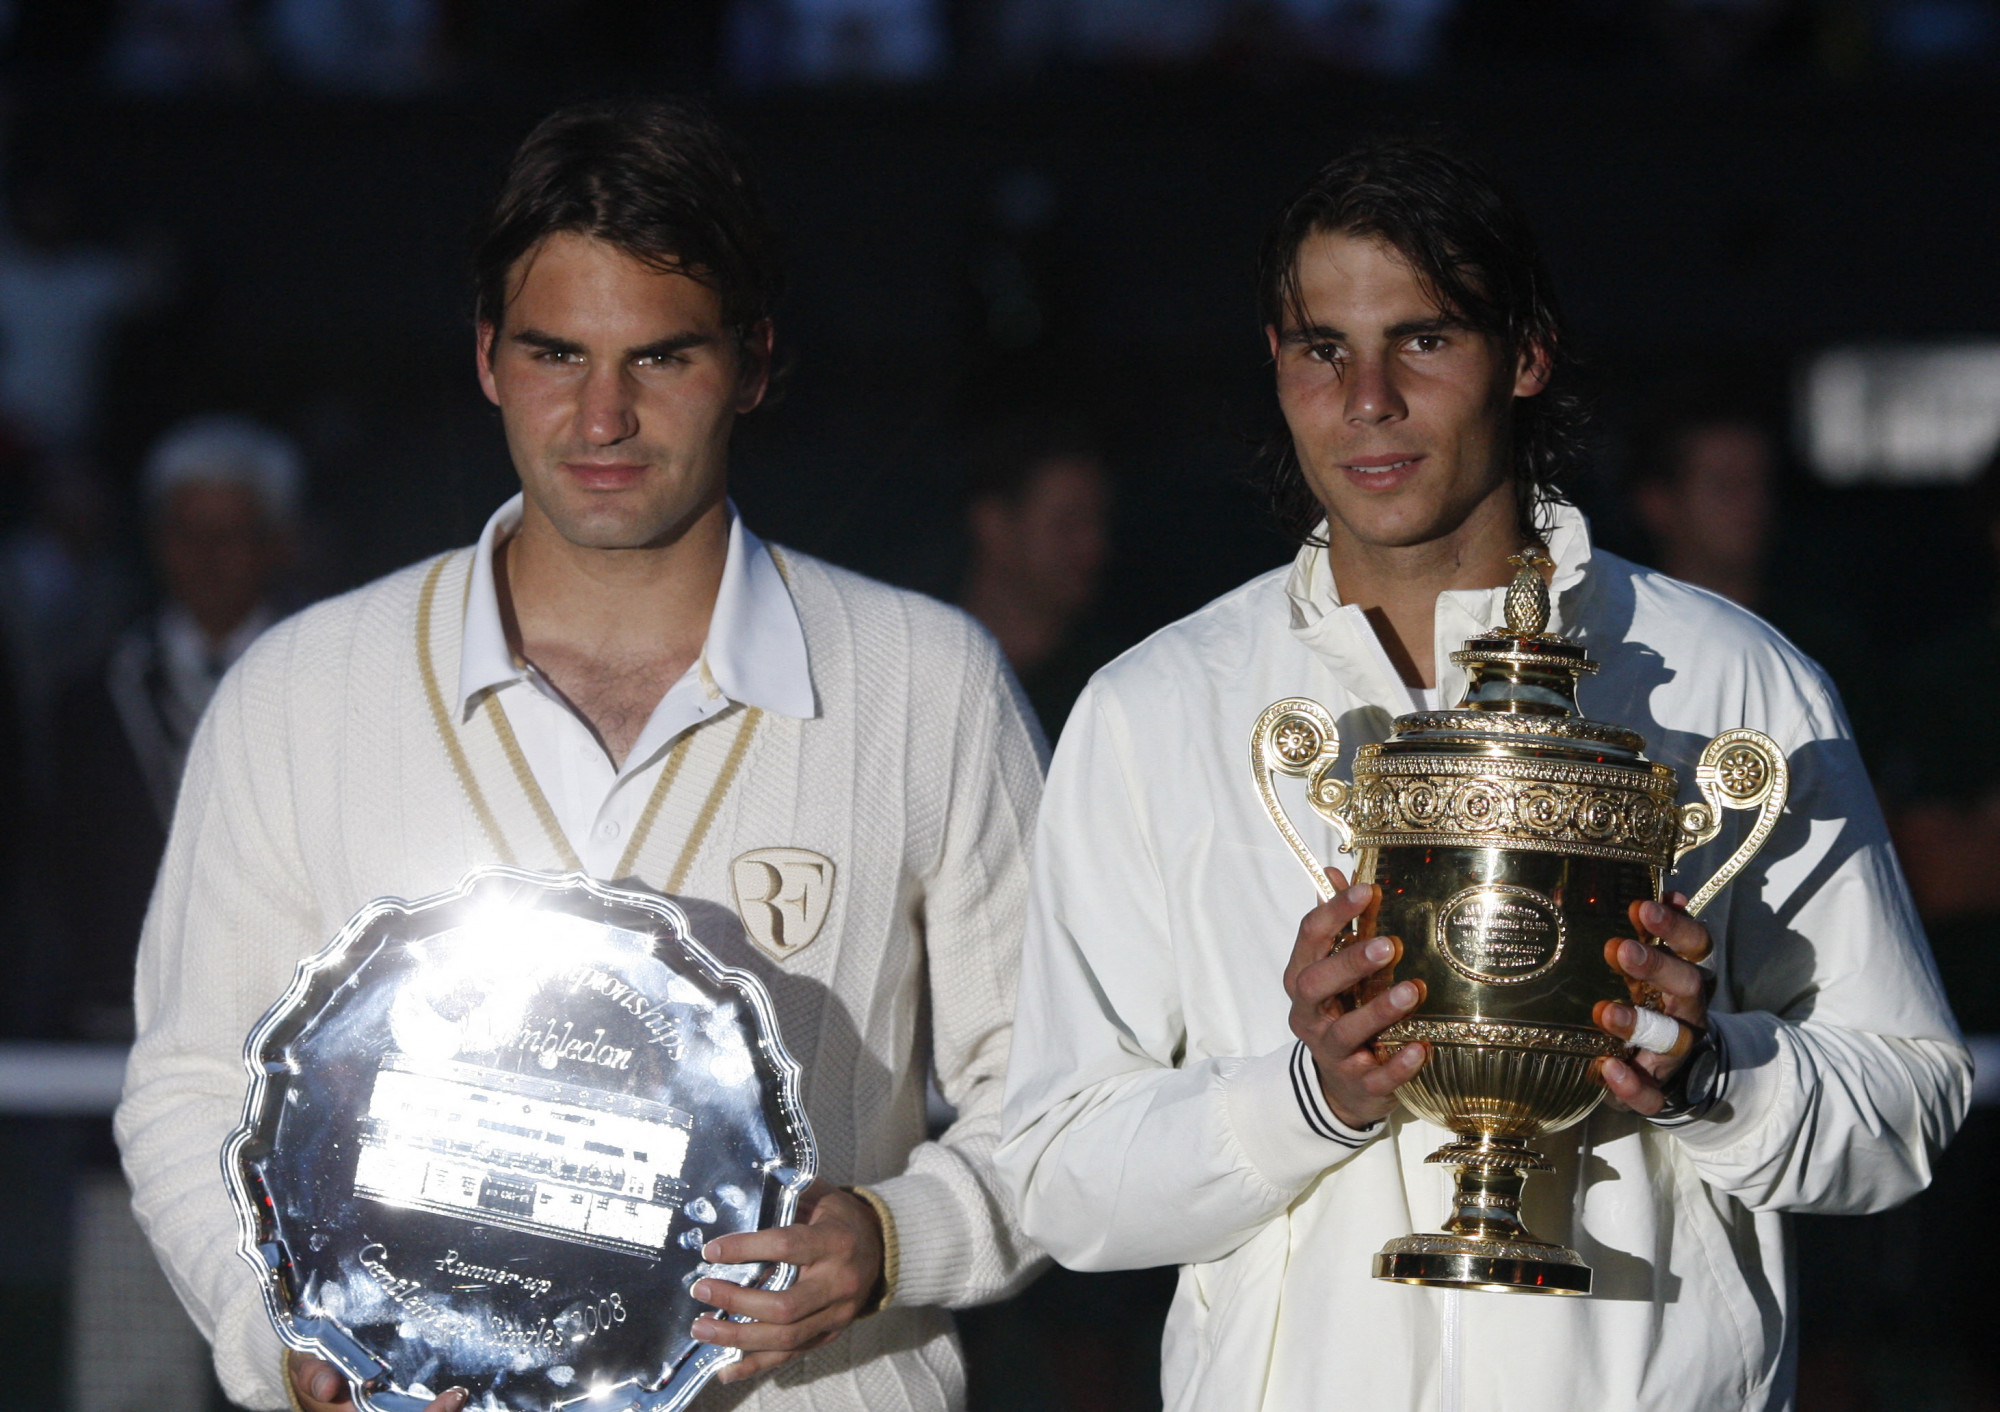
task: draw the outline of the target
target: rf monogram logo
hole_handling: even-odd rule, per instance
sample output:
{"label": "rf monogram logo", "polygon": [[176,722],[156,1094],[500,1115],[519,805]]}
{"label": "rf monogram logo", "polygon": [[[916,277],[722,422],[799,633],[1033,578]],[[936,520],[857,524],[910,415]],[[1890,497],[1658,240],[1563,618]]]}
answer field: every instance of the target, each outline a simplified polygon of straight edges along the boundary
{"label": "rf monogram logo", "polygon": [[738,912],[749,935],[760,948],[780,960],[786,960],[815,939],[828,911],[836,870],[831,860],[810,850],[790,847],[770,847],[749,851],[732,862],[730,874]]}

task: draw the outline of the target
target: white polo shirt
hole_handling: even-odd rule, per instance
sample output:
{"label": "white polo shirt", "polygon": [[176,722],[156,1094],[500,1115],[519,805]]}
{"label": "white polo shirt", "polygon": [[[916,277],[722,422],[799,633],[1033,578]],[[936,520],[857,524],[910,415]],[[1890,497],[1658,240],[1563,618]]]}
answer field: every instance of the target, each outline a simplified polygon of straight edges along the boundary
{"label": "white polo shirt", "polygon": [[456,704],[462,722],[492,693],[505,714],[530,771],[587,872],[611,879],[658,779],[669,749],[684,732],[737,703],[800,719],[815,715],[805,639],[794,602],[770,553],[731,506],[727,555],[706,641],[698,658],[660,700],[621,767],[616,765],[590,725],[534,666],[513,654],[506,640],[493,573],[494,552],[522,523],[523,497],[518,493],[489,518],[477,543],[466,601],[463,644]]}

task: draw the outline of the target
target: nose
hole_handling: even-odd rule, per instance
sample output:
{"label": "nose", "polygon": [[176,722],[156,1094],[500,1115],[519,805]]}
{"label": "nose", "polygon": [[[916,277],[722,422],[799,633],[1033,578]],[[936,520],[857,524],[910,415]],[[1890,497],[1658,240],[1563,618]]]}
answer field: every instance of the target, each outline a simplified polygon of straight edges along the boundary
{"label": "nose", "polygon": [[599,364],[591,367],[585,380],[578,409],[581,436],[588,444],[598,447],[613,446],[636,435],[639,429],[636,408],[636,389],[622,368]]}
{"label": "nose", "polygon": [[1393,368],[1388,360],[1378,356],[1360,355],[1351,361],[1344,379],[1345,391],[1344,417],[1352,425],[1376,425],[1403,418],[1407,413],[1407,408],[1396,385]]}

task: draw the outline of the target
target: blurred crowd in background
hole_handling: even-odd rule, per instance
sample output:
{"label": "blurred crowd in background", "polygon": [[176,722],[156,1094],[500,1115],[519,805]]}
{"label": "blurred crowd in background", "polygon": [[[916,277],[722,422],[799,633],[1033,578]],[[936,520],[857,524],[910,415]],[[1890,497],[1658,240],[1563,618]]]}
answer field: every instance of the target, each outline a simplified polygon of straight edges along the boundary
{"label": "blurred crowd in background", "polygon": [[[1250,252],[1278,201],[1346,140],[1389,126],[1454,136],[1515,188],[1542,230],[1594,383],[1599,472],[1577,490],[1600,542],[1765,614],[1831,672],[1845,700],[1966,1031],[2000,1032],[2000,478],[2000,311],[1989,250],[2000,221],[2000,0],[28,0],[0,4],[0,911],[0,1054],[128,1041],[132,955],[190,735],[219,677],[266,625],[300,606],[472,535],[513,483],[496,420],[473,386],[464,236],[519,136],[560,101],[638,90],[705,93],[756,154],[793,250],[782,397],[740,429],[736,500],[764,535],[964,605],[996,634],[1052,740],[1088,675],[1128,644],[1291,553],[1267,525],[1250,472],[1277,425],[1251,299]],[[129,1218],[103,1118],[0,1112],[1,1407],[208,1409],[220,1398]],[[1976,1317],[1993,1243],[1981,1184],[1996,1119],[1980,1107],[1926,1197],[1880,1218],[1802,1221],[1803,1409],[2000,1407],[2000,1364]],[[1016,1302],[965,1317],[977,1409],[1156,1408],[1158,1326],[1173,1272],[1084,1277],[1057,1271]]]}

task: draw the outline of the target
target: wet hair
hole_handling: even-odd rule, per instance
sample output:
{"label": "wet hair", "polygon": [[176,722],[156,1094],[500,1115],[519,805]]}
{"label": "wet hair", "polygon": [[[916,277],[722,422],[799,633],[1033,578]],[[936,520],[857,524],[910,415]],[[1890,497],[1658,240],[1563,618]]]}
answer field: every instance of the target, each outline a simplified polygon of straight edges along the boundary
{"label": "wet hair", "polygon": [[682,101],[627,100],[570,106],[547,117],[528,135],[511,162],[498,198],[476,234],[473,261],[475,317],[499,334],[508,300],[519,290],[508,286],[520,261],[554,234],[571,232],[605,241],[650,268],[686,274],[718,292],[724,321],[742,345],[773,313],[785,286],[778,242],[741,148],[703,108]]}
{"label": "wet hair", "polygon": [[[1527,219],[1491,178],[1463,158],[1428,139],[1399,137],[1370,140],[1320,169],[1273,221],[1264,240],[1257,268],[1259,311],[1263,324],[1281,329],[1306,322],[1297,260],[1304,241],[1319,233],[1379,238],[1399,253],[1440,308],[1493,340],[1509,363],[1530,349],[1546,367],[1547,383],[1538,395],[1514,400],[1510,462],[1524,536],[1541,537],[1540,507],[1569,499],[1568,487],[1586,460],[1586,410],[1571,385],[1575,371],[1553,285]],[[1282,432],[1267,444],[1257,473],[1281,531],[1304,544],[1325,513],[1305,479],[1290,435]]]}

